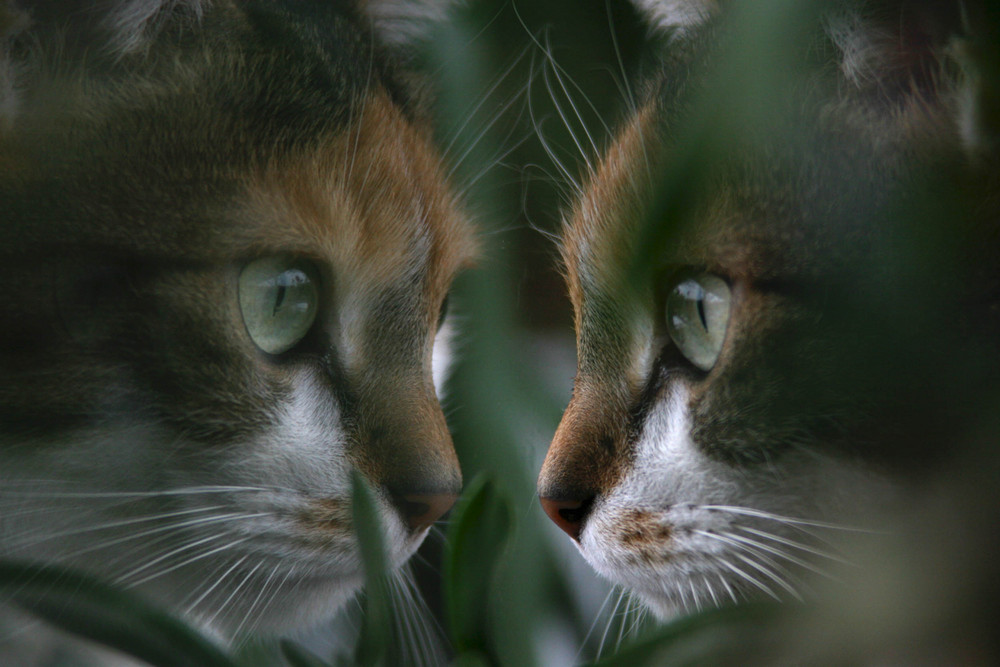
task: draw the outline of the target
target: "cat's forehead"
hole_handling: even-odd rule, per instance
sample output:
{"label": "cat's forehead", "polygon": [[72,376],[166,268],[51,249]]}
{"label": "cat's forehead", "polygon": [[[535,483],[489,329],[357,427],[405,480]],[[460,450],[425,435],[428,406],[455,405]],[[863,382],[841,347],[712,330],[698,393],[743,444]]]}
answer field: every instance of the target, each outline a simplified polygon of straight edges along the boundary
{"label": "cat's forehead", "polygon": [[[649,220],[650,204],[654,200],[663,164],[671,161],[676,145],[665,139],[664,127],[675,121],[658,100],[651,100],[629,120],[591,177],[566,221],[562,247],[571,297],[578,308],[589,295],[621,289],[636,256],[650,249],[637,247],[648,224],[670,229],[663,243],[653,251],[653,269],[689,266],[714,272],[731,279],[753,282],[812,280],[863,260],[877,245],[887,243],[888,228],[880,218],[893,194],[898,166],[872,147],[873,138],[855,129],[857,118],[837,117],[832,107],[807,108],[788,115],[788,125],[824,117],[824,123],[813,123],[808,132],[778,138],[761,133],[714,162],[702,178],[697,194],[684,192],[683,215],[676,220]],[[864,174],[880,174],[878,179],[867,179]]]}
{"label": "cat's forehead", "polygon": [[106,77],[67,66],[72,75],[57,76],[25,97],[25,112],[11,134],[0,134],[0,159],[11,175],[0,187],[11,188],[12,216],[22,223],[1,233],[15,235],[14,242],[50,248],[53,243],[137,261],[230,264],[273,253],[298,253],[328,264],[333,274],[347,276],[371,289],[406,280],[442,294],[455,271],[471,259],[475,244],[431,143],[430,133],[391,74],[391,66],[371,53],[370,36],[337,15],[324,39],[295,51],[295,42],[234,20],[235,44],[206,42],[172,60],[166,57],[121,66]]}
{"label": "cat's forehead", "polygon": [[375,92],[366,100],[356,122],[304,156],[292,156],[254,170],[244,181],[245,197],[240,200],[238,222],[229,241],[235,254],[260,253],[275,249],[312,255],[330,263],[334,271],[369,289],[376,290],[418,275],[435,291],[445,291],[455,272],[472,261],[476,251],[476,242],[457,202],[450,193],[441,164],[425,134],[413,126],[384,93]]}

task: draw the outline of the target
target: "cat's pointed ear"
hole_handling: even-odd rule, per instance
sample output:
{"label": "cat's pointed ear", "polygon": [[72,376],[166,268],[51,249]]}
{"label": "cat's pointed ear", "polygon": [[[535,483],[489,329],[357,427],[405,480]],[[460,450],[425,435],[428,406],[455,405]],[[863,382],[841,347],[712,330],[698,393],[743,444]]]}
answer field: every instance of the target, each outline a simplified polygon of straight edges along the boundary
{"label": "cat's pointed ear", "polygon": [[382,43],[397,48],[410,47],[427,39],[434,26],[446,20],[449,12],[453,6],[461,4],[462,0],[358,0],[359,9],[369,18]]}
{"label": "cat's pointed ear", "polygon": [[38,82],[32,78],[38,75],[39,54],[47,50],[56,53],[77,52],[91,58],[105,57],[113,60],[154,48],[156,38],[166,29],[182,30],[196,26],[213,0],[116,0],[98,3],[91,0],[0,0],[0,129],[10,128],[17,116],[26,91]]}
{"label": "cat's pointed ear", "polygon": [[646,18],[650,26],[657,31],[674,36],[683,34],[689,30],[706,22],[719,11],[719,0],[633,0],[634,5]]}
{"label": "cat's pointed ear", "polygon": [[841,76],[851,88],[882,102],[887,112],[895,114],[901,109],[941,110],[951,114],[967,150],[972,154],[996,150],[1000,137],[1000,92],[997,88],[997,69],[1000,64],[996,40],[999,15],[994,9],[993,16],[986,16],[988,3],[966,2],[944,3],[927,0],[909,0],[896,2],[874,2],[860,10],[837,12],[827,21],[827,33],[839,51]]}

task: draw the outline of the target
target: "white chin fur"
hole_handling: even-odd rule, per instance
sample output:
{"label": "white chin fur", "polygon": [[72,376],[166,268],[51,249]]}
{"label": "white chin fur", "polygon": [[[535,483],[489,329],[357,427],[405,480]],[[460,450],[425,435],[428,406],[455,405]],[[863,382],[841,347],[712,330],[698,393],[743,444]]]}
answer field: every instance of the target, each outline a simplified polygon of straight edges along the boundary
{"label": "white chin fur", "polygon": [[[650,412],[637,446],[635,463],[613,491],[597,501],[584,525],[579,549],[599,574],[629,589],[663,619],[682,612],[750,597],[796,598],[802,593],[802,576],[808,572],[798,563],[810,561],[816,554],[788,545],[789,540],[809,546],[809,530],[822,532],[825,528],[784,520],[790,518],[821,522],[828,517],[850,522],[881,501],[888,490],[883,481],[857,466],[805,453],[791,452],[766,470],[743,471],[739,467],[711,459],[696,447],[691,439],[687,389],[676,385]],[[820,558],[819,568],[830,566],[833,560]]]}

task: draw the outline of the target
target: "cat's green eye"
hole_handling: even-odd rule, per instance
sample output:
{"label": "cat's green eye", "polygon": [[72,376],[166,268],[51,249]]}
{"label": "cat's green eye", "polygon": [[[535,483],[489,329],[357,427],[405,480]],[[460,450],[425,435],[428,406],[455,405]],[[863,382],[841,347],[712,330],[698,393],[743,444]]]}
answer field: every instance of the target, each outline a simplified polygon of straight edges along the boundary
{"label": "cat's green eye", "polygon": [[671,338],[681,353],[700,370],[708,371],[713,367],[721,353],[730,317],[731,295],[728,283],[713,274],[684,275],[671,289],[666,300],[666,327]]}
{"label": "cat's green eye", "polygon": [[263,351],[270,354],[280,354],[292,348],[308,333],[315,319],[319,300],[317,272],[309,262],[285,255],[279,255],[253,260],[244,267],[239,278],[239,302],[246,329],[254,343]]}

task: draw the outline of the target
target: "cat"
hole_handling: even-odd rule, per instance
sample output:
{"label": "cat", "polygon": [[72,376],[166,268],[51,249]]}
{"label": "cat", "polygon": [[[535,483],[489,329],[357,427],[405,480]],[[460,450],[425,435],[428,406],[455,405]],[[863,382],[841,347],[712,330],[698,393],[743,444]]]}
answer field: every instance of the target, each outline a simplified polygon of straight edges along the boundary
{"label": "cat", "polygon": [[[815,570],[827,574],[842,556],[837,534],[872,540],[901,516],[912,526],[942,526],[928,500],[972,477],[947,477],[947,471],[974,469],[977,455],[992,462],[993,440],[970,435],[995,408],[999,308],[996,108],[985,62],[995,34],[977,3],[861,2],[821,3],[644,0],[635,4],[648,21],[654,54],[633,109],[584,181],[565,219],[561,248],[576,330],[578,366],[572,395],[537,479],[542,507],[599,574],[631,593],[660,619],[752,598],[809,599]],[[766,20],[773,20],[766,42],[741,52]]]}
{"label": "cat", "polygon": [[224,640],[249,632],[279,632],[315,624],[335,611],[363,585],[364,569],[352,524],[352,473],[359,472],[374,491],[390,567],[405,563],[461,491],[461,473],[438,397],[447,354],[446,298],[453,277],[475,257],[477,243],[430,139],[429,111],[408,53],[424,23],[442,15],[442,2],[124,0],[114,3],[0,2],[0,281],[0,548],[0,558],[62,566],[129,588]]}

